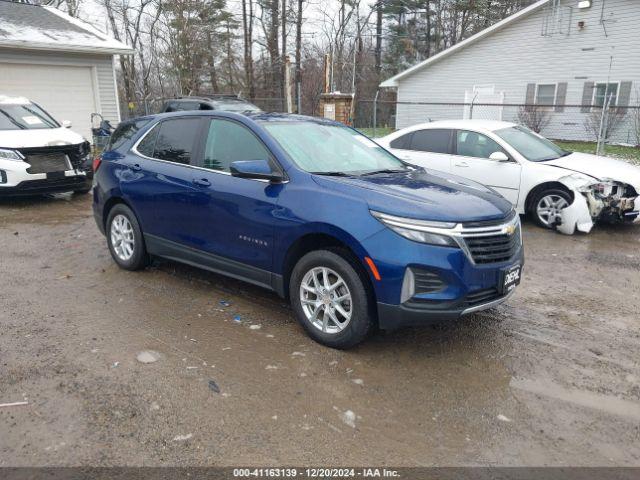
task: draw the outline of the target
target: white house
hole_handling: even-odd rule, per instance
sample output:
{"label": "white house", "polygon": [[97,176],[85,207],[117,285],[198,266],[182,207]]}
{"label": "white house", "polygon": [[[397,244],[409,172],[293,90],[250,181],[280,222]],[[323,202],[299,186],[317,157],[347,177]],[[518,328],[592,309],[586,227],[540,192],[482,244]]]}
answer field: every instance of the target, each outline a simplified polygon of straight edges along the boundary
{"label": "white house", "polygon": [[99,113],[114,124],[120,121],[120,116],[114,67],[114,56],[120,54],[132,54],[132,48],[109,37],[87,24],[67,15],[52,7],[0,0],[0,95],[27,97],[41,106],[59,120],[71,120],[74,130],[84,135],[87,139],[91,138],[90,113]]}
{"label": "white house", "polygon": [[[549,120],[542,133],[553,138],[577,140],[594,140],[584,125],[608,95],[617,106],[638,106],[640,99],[640,0],[540,0],[532,5],[444,51],[384,81],[380,86],[397,88],[396,128],[401,128],[428,120],[461,118],[466,117],[518,121],[519,105],[539,105]],[[633,118],[638,112],[634,109],[617,109],[628,113],[615,132],[615,141],[637,143]],[[480,103],[504,104],[504,107],[465,107],[462,103]],[[410,102],[446,103],[459,105],[415,105]]]}

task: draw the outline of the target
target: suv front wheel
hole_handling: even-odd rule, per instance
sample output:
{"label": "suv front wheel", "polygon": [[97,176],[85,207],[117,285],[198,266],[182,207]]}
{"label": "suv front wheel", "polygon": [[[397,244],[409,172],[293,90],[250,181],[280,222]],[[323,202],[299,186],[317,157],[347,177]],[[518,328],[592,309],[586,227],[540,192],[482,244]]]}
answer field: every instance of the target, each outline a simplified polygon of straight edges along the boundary
{"label": "suv front wheel", "polygon": [[299,260],[292,272],[290,284],[290,297],[297,319],[312,338],[320,343],[333,348],[349,348],[363,341],[372,329],[373,325],[372,305],[363,279],[357,270],[357,266],[348,260],[348,255],[341,255],[339,250],[319,250],[307,254]]}

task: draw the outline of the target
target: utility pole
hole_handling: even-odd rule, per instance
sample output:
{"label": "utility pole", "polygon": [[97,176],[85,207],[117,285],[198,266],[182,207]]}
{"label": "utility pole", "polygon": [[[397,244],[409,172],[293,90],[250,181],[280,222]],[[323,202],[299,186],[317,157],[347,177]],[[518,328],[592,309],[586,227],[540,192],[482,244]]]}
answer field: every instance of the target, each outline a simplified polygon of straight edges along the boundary
{"label": "utility pole", "polygon": [[298,0],[298,5],[296,27],[296,40],[295,63],[296,101],[296,112],[301,115],[302,111],[302,84],[301,86],[302,78],[302,66],[301,64],[302,60],[301,56],[302,40],[302,19],[303,0]]}

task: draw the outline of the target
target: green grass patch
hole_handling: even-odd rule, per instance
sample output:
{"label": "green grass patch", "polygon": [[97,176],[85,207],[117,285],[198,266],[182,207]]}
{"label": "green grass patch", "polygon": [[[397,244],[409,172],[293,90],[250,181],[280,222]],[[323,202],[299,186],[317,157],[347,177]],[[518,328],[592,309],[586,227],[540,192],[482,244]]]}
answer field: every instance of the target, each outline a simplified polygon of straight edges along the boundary
{"label": "green grass patch", "polygon": [[[621,159],[640,166],[640,148],[636,147],[615,145],[605,145],[604,150],[604,155]],[[596,154],[596,142],[564,141],[554,141],[556,144],[569,151]]]}

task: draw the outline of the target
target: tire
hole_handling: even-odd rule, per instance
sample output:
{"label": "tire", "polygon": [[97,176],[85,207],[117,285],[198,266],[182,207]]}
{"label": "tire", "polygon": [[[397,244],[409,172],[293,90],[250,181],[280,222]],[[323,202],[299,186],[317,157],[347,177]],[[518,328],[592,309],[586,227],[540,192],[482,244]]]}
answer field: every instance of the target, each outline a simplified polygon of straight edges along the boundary
{"label": "tire", "polygon": [[[374,328],[373,302],[369,294],[365,281],[361,275],[355,260],[351,259],[349,254],[339,249],[319,250],[308,253],[299,260],[292,271],[289,287],[291,303],[297,319],[310,337],[319,343],[332,348],[341,349],[350,348],[362,342]],[[327,284],[336,290],[325,292]],[[320,285],[313,281],[314,273]],[[310,292],[309,287],[316,290],[318,294]],[[327,272],[327,282],[323,277]],[[349,314],[348,320],[344,313]],[[348,295],[350,300],[345,299]]]}
{"label": "tire", "polygon": [[[553,229],[556,227],[556,221],[560,211],[568,206],[573,202],[571,196],[568,191],[558,188],[549,188],[537,193],[533,199],[530,208],[530,213],[535,223],[544,228]],[[545,216],[542,212],[544,208],[548,208],[549,214]]]}
{"label": "tire", "polygon": [[[107,219],[105,232],[106,232],[108,246],[113,259],[121,268],[132,271],[142,269],[148,265],[149,259],[144,242],[144,238],[135,214],[125,204],[117,204],[110,211]],[[120,240],[124,237],[125,240]]]}

